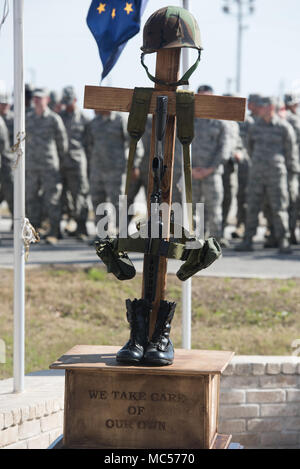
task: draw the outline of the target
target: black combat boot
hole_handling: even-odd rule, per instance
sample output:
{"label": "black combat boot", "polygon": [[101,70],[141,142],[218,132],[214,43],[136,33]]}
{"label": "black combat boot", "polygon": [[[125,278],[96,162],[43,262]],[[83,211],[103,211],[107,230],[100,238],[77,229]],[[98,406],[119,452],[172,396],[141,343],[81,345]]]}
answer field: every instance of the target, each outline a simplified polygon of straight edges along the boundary
{"label": "black combat boot", "polygon": [[249,237],[245,236],[242,242],[235,246],[235,251],[242,252],[254,251],[253,250],[253,248],[252,237]]}
{"label": "black combat boot", "polygon": [[278,249],[279,254],[292,254],[292,251],[289,240],[286,238],[284,238],[279,241],[279,251]]}
{"label": "black combat boot", "polygon": [[77,228],[74,233],[73,236],[76,236],[77,239],[81,241],[86,241],[88,238],[88,234],[86,226],[86,222],[84,220],[81,220],[77,221]]}
{"label": "black combat boot", "polygon": [[146,349],[144,356],[144,363],[148,365],[160,365],[160,366],[172,364],[174,359],[174,350],[172,342],[169,337],[171,328],[171,322],[173,318],[176,306],[176,303],[173,303],[165,301],[161,301],[159,310],[157,314],[157,318],[154,333]]}
{"label": "black combat boot", "polygon": [[130,325],[131,332],[129,341],[119,350],[116,356],[116,360],[121,363],[134,364],[140,362],[143,358],[145,348],[148,342],[149,319],[150,305],[148,301],[143,299],[131,301],[130,299],[126,300],[127,315],[127,319]]}
{"label": "black combat boot", "polygon": [[297,236],[296,238],[295,230],[291,230],[290,233],[290,243],[293,245],[297,245],[298,243]]}

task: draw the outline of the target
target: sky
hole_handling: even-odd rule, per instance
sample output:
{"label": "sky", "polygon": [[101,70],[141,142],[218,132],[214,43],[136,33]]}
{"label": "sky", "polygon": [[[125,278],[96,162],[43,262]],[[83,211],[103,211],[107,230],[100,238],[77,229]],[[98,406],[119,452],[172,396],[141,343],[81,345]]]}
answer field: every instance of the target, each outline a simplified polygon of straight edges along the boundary
{"label": "sky", "polygon": [[[86,16],[92,0],[24,0],[24,35],[25,81],[54,90],[61,90],[64,86],[73,85],[77,91],[80,108],[83,104],[84,85],[99,85],[102,68],[96,43],[86,24]],[[265,95],[278,95],[291,90],[300,89],[300,68],[299,55],[300,33],[299,21],[300,17],[300,0],[254,0],[255,8],[254,14],[245,18],[246,27],[243,37],[242,84],[240,95],[245,97],[250,93],[259,92]],[[225,15],[222,10],[225,0],[189,0],[189,8],[199,24],[204,48],[200,65],[190,80],[191,89],[195,89],[201,84],[211,84],[217,94],[235,91],[234,84],[236,70],[237,18],[233,15]],[[169,4],[182,6],[182,0],[174,0],[170,3],[162,0],[149,0],[142,21],[140,33],[128,42],[118,62],[102,85],[129,88],[140,86],[152,86],[140,63],[140,48],[142,44],[142,32],[145,21],[156,10]],[[10,9],[9,15],[0,32],[0,87],[5,87],[10,92],[13,87],[13,1],[9,0]],[[155,54],[150,54],[145,61],[154,74],[155,66]],[[190,62],[195,61],[197,54],[196,50],[190,50]],[[0,0],[0,16],[3,10],[4,0]],[[235,0],[230,0],[234,13],[236,4]]]}

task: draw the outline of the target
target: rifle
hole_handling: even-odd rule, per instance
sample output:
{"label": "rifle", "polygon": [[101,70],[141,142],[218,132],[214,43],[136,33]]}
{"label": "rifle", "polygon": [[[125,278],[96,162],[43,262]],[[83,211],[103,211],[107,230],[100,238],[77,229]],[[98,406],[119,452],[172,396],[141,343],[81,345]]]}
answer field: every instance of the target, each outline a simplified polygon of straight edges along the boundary
{"label": "rifle", "polygon": [[159,207],[161,200],[161,186],[166,168],[164,165],[164,143],[167,117],[168,97],[164,96],[158,96],[156,106],[156,126],[155,149],[155,155],[152,162],[153,180],[153,189],[150,200],[150,215],[148,223],[148,240],[145,254],[144,283],[144,298],[148,300],[151,304],[154,302],[156,294],[157,278],[159,266],[159,260],[160,256],[151,254],[151,249],[153,237],[153,234],[157,235],[159,239],[162,239],[163,224],[161,218]]}

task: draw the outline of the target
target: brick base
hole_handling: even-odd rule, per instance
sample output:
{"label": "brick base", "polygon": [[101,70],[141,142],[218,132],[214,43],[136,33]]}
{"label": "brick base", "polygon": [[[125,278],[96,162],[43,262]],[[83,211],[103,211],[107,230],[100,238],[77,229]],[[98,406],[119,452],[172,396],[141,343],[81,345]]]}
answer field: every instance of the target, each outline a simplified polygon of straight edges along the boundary
{"label": "brick base", "polygon": [[295,357],[237,356],[233,360],[224,373],[221,379],[220,412],[220,420],[219,429],[220,433],[233,433],[233,441],[239,442],[246,448],[300,448],[300,359]]}
{"label": "brick base", "polygon": [[[46,406],[44,406],[44,411],[35,412],[35,418],[29,418],[34,415],[23,409],[19,409],[19,418],[14,421],[7,417],[0,421],[4,423],[0,429],[0,449],[45,449],[61,435],[63,431],[63,404],[61,403],[59,410],[53,410],[51,414],[46,410]],[[5,428],[5,421],[11,423],[11,425]]]}
{"label": "brick base", "polygon": [[[294,357],[248,356],[237,356],[232,361],[223,374],[221,378],[219,433],[232,434],[234,442],[239,443],[246,448],[300,448],[300,358]],[[35,402],[35,392],[29,404],[28,397],[18,399],[19,404],[8,409],[7,405],[0,407],[0,448],[11,449],[41,449],[48,448],[63,432],[63,394],[64,382],[62,377],[61,381],[57,380],[49,373],[39,378],[38,389],[44,384],[51,399],[39,397]],[[52,384],[51,390],[47,389]]]}

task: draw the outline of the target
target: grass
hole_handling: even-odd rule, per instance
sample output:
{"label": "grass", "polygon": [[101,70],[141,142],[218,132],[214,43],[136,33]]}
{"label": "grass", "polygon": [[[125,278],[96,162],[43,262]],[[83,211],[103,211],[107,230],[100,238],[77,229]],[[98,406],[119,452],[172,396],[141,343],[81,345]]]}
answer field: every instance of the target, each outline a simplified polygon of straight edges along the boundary
{"label": "grass", "polygon": [[[125,298],[141,298],[141,274],[128,282],[120,282],[100,268],[85,269],[72,267],[66,268],[45,267],[36,269],[28,269],[26,275],[26,372],[43,369],[76,344],[123,345],[128,339],[129,331],[125,315]],[[300,338],[300,279],[275,280],[218,278],[195,277],[193,282],[192,348],[232,350],[239,354],[291,355],[293,351],[291,345],[294,340]],[[12,376],[13,324],[13,271],[2,269],[0,273],[1,282],[0,305],[0,339],[4,340],[6,345],[6,364],[0,364],[0,379]],[[172,338],[176,347],[181,347],[181,294],[182,284],[174,275],[168,277],[167,299],[177,302],[177,309],[172,326]]]}

